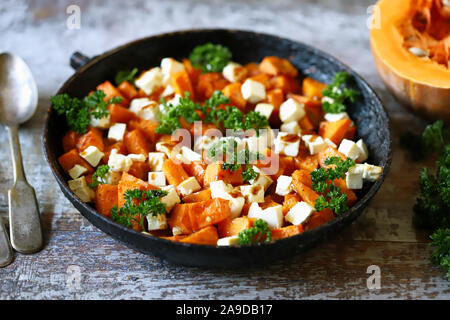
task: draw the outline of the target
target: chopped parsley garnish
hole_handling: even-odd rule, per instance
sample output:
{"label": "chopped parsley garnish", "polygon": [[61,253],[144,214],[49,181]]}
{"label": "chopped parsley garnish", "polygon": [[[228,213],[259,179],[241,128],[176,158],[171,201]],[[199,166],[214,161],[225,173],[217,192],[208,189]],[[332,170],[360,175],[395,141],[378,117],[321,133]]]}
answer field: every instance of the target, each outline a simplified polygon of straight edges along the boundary
{"label": "chopped parsley garnish", "polygon": [[444,127],[444,124],[442,120],[439,120],[427,126],[421,136],[408,131],[402,134],[400,138],[400,145],[403,149],[407,150],[415,161],[422,160],[432,153],[439,153],[444,147],[450,138],[450,127]]}
{"label": "chopped parsley garnish", "polygon": [[162,102],[164,110],[161,120],[160,125],[155,129],[156,133],[163,134],[171,134],[178,129],[181,128],[181,124],[179,120],[180,117],[190,124],[201,119],[199,115],[196,111],[199,109],[199,105],[190,99],[188,91],[186,92],[184,97],[180,97],[178,105],[174,106],[172,104],[168,103],[163,100]]}
{"label": "chopped parsley garnish", "polygon": [[330,157],[325,160],[325,165],[334,165],[336,166],[323,167],[315,170],[310,174],[313,182],[313,190],[321,194],[315,201],[315,207],[318,212],[328,208],[330,209],[338,215],[348,211],[347,200],[347,196],[341,192],[340,188],[334,184],[334,180],[337,179],[345,178],[345,175],[349,168],[356,164],[353,160],[348,158],[344,161],[338,157]]}
{"label": "chopped parsley garnish", "polygon": [[206,73],[209,72],[222,72],[223,68],[228,64],[232,57],[231,51],[226,47],[218,44],[206,43],[206,44],[197,46],[194,48],[189,57],[191,64],[196,68],[201,68],[202,72]]}
{"label": "chopped parsley garnish", "polygon": [[50,97],[50,101],[57,113],[60,115],[64,114],[69,128],[78,133],[85,133],[89,125],[91,116],[95,118],[100,119],[108,115],[108,111],[107,108],[108,104],[120,103],[122,98],[118,97],[114,97],[106,102],[104,100],[106,96],[102,90],[96,90],[92,94],[81,99],[75,98],[77,97],[72,98],[67,94],[61,94]]}
{"label": "chopped parsley garnish", "polygon": [[439,229],[434,232],[430,237],[432,241],[429,245],[435,248],[435,249],[431,257],[433,263],[441,266],[447,273],[446,275],[448,280],[450,280],[450,228],[443,229]]}
{"label": "chopped parsley garnish", "polygon": [[92,177],[92,182],[90,185],[91,188],[95,188],[96,187],[100,184],[106,184],[106,176],[110,169],[108,165],[102,165],[98,166],[95,172]]}
{"label": "chopped parsley garnish", "polygon": [[162,101],[164,109],[160,124],[155,131],[161,134],[171,134],[178,129],[181,128],[180,117],[184,119],[187,123],[191,124],[197,121],[202,120],[198,112],[204,116],[203,123],[213,123],[222,129],[245,130],[256,129],[258,135],[260,129],[268,126],[268,120],[262,115],[254,111],[245,114],[240,110],[233,106],[223,106],[231,101],[220,91],[215,91],[211,97],[202,105],[191,100],[187,91],[184,97],[180,98],[178,105],[174,106],[169,103]]}
{"label": "chopped parsley garnish", "polygon": [[247,229],[242,230],[238,235],[239,243],[241,245],[246,245],[261,242],[261,241],[270,242],[272,238],[272,233],[268,226],[267,222],[261,219],[257,219],[254,223],[252,227]]}
{"label": "chopped parsley garnish", "polygon": [[347,99],[354,103],[356,97],[360,94],[357,91],[343,87],[349,79],[349,74],[345,72],[338,72],[335,76],[332,83],[327,86],[322,92],[323,99],[322,100],[322,104],[323,110],[327,113],[338,113],[346,111],[346,107],[345,103]]}
{"label": "chopped parsley garnish", "polygon": [[160,214],[164,214],[166,212],[166,208],[165,204],[161,202],[160,198],[166,196],[169,192],[161,190],[148,190],[132,189],[126,191],[124,195],[125,203],[119,210],[115,205],[111,211],[111,216],[113,220],[127,227],[132,227],[132,222],[140,223],[139,224],[142,230],[144,230],[144,217],[148,215],[156,216]]}
{"label": "chopped parsley garnish", "polygon": [[236,172],[239,168],[243,168],[241,173],[244,183],[254,179],[258,176],[258,173],[252,168],[251,163],[257,160],[263,159],[264,158],[263,154],[251,152],[247,149],[237,150],[238,144],[235,138],[230,138],[222,139],[216,142],[209,148],[208,152],[208,156],[211,160],[216,161],[221,157],[227,160],[222,164],[221,168],[224,170],[228,170],[232,172]]}
{"label": "chopped parsley garnish", "polygon": [[127,81],[131,83],[132,84],[134,84],[135,79],[138,72],[138,68],[134,68],[131,70],[122,70],[117,73],[115,77],[115,82],[118,87],[122,82]]}

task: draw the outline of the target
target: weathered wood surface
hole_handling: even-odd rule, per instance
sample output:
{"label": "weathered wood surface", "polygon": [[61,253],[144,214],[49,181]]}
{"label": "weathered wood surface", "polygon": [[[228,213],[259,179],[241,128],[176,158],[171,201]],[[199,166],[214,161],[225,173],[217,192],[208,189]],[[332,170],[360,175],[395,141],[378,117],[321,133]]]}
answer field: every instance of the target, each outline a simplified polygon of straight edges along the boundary
{"label": "weathered wood surface", "polygon": [[[40,253],[32,255],[17,255],[13,264],[0,270],[0,299],[118,299],[125,298],[148,299],[257,299],[333,298],[450,299],[449,283],[444,278],[444,272],[429,262],[430,250],[426,233],[413,227],[411,217],[417,191],[418,172],[425,163],[412,163],[395,142],[395,153],[389,176],[363,216],[340,235],[303,254],[267,267],[235,270],[208,270],[175,266],[129,249],[90,225],[62,195],[43,157],[40,137],[44,114],[48,106],[48,98],[73,72],[67,64],[72,51],[79,50],[89,55],[94,55],[136,38],[179,29],[207,27],[226,27],[248,29],[271,33],[312,44],[330,53],[356,69],[379,93],[391,115],[394,137],[406,129],[421,130],[422,122],[402,109],[386,91],[377,75],[370,52],[366,23],[370,1],[293,1],[220,1],[130,1],[118,3],[81,1],[81,30],[66,29],[66,8],[70,1],[11,1],[0,2],[0,32],[2,36],[2,51],[12,51],[24,57],[36,76],[40,93],[38,112],[33,119],[21,127],[20,134],[26,174],[30,182],[36,188],[44,223],[46,246]],[[0,134],[0,215],[7,224],[7,191],[13,182],[6,133],[2,130]],[[367,286],[367,267],[377,265],[381,271],[381,288],[369,290]]]}

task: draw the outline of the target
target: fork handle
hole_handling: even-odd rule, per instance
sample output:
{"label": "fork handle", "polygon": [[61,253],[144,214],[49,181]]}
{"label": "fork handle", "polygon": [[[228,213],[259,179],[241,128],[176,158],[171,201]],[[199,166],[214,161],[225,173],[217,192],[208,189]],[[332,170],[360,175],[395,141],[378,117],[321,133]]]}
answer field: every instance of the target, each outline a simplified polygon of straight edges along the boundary
{"label": "fork handle", "polygon": [[32,253],[37,251],[42,247],[43,241],[42,232],[39,209],[34,189],[27,182],[25,176],[22,163],[22,159],[18,134],[18,126],[9,126],[8,129],[10,141],[14,174],[14,184],[8,193],[9,208],[10,238],[12,247],[17,251],[23,253]]}

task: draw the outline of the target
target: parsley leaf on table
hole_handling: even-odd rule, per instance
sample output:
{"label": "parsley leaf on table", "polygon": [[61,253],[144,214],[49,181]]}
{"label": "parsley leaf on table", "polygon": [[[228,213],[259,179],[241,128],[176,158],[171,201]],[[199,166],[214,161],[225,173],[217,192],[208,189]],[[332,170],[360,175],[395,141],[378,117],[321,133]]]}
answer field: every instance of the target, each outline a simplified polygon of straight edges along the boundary
{"label": "parsley leaf on table", "polygon": [[272,233],[268,226],[267,222],[261,219],[257,219],[254,223],[252,227],[247,229],[242,230],[238,235],[239,243],[241,245],[246,245],[255,243],[259,242],[263,240],[266,242],[270,242],[272,238]]}
{"label": "parsley leaf on table", "polygon": [[418,135],[413,133],[409,131],[403,133],[400,137],[400,145],[403,149],[407,150],[415,161],[423,160],[429,155],[433,153],[437,153],[441,151],[450,138],[450,127],[444,127],[444,124],[442,120],[439,120],[431,124],[427,125],[422,135]]}
{"label": "parsley leaf on table", "polygon": [[429,245],[435,248],[435,249],[431,257],[431,259],[434,264],[441,265],[447,272],[446,276],[449,281],[450,279],[450,228],[444,229],[439,229],[434,232],[430,237],[432,241]]}
{"label": "parsley leaf on table", "polygon": [[148,215],[156,216],[160,214],[164,214],[166,212],[166,208],[165,204],[161,202],[160,198],[166,196],[169,192],[161,190],[148,190],[132,189],[126,191],[124,195],[125,203],[119,210],[115,205],[111,211],[111,216],[113,220],[127,227],[132,227],[132,221],[139,223],[143,231],[144,229],[144,217]]}
{"label": "parsley leaf on table", "polygon": [[196,68],[201,68],[202,72],[221,72],[231,59],[232,55],[230,50],[226,47],[218,44],[206,43],[206,44],[197,46],[194,48],[189,57],[191,64]]}
{"label": "parsley leaf on table", "polygon": [[349,74],[345,72],[340,72],[335,75],[332,83],[327,86],[322,92],[323,99],[322,100],[322,104],[323,110],[327,113],[338,113],[346,111],[346,107],[344,103],[347,100],[354,102],[356,98],[359,94],[357,91],[343,87],[347,82],[349,78]]}
{"label": "parsley leaf on table", "polygon": [[78,133],[85,133],[89,125],[91,116],[98,119],[102,118],[108,115],[108,111],[107,108],[108,104],[119,103],[121,100],[120,96],[112,98],[106,102],[104,100],[106,96],[102,90],[97,90],[82,99],[72,98],[67,94],[60,94],[50,97],[50,101],[56,111],[60,115],[65,115],[69,128]]}
{"label": "parsley leaf on table", "polygon": [[122,82],[127,81],[131,83],[132,84],[134,84],[135,79],[138,72],[138,68],[134,68],[131,70],[122,70],[117,73],[115,77],[115,82],[118,87]]}
{"label": "parsley leaf on table", "polygon": [[429,173],[427,168],[423,169],[420,174],[419,187],[420,185],[420,194],[413,208],[415,214],[414,219],[415,224],[422,227],[429,228],[434,230],[438,228],[450,228],[450,145],[447,145],[441,155],[437,163],[437,172],[436,177]]}

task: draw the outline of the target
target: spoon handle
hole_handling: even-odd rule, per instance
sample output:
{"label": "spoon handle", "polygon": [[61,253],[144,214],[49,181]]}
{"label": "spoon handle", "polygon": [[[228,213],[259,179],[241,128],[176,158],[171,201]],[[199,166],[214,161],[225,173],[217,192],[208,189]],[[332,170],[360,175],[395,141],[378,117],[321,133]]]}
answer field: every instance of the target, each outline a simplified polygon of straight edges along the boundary
{"label": "spoon handle", "polygon": [[18,125],[8,127],[12,157],[14,176],[14,186],[8,191],[9,207],[10,233],[12,247],[19,252],[24,253],[32,253],[37,251],[41,248],[43,243],[42,232],[39,209],[34,189],[30,186],[26,180],[23,168],[18,133]]}

